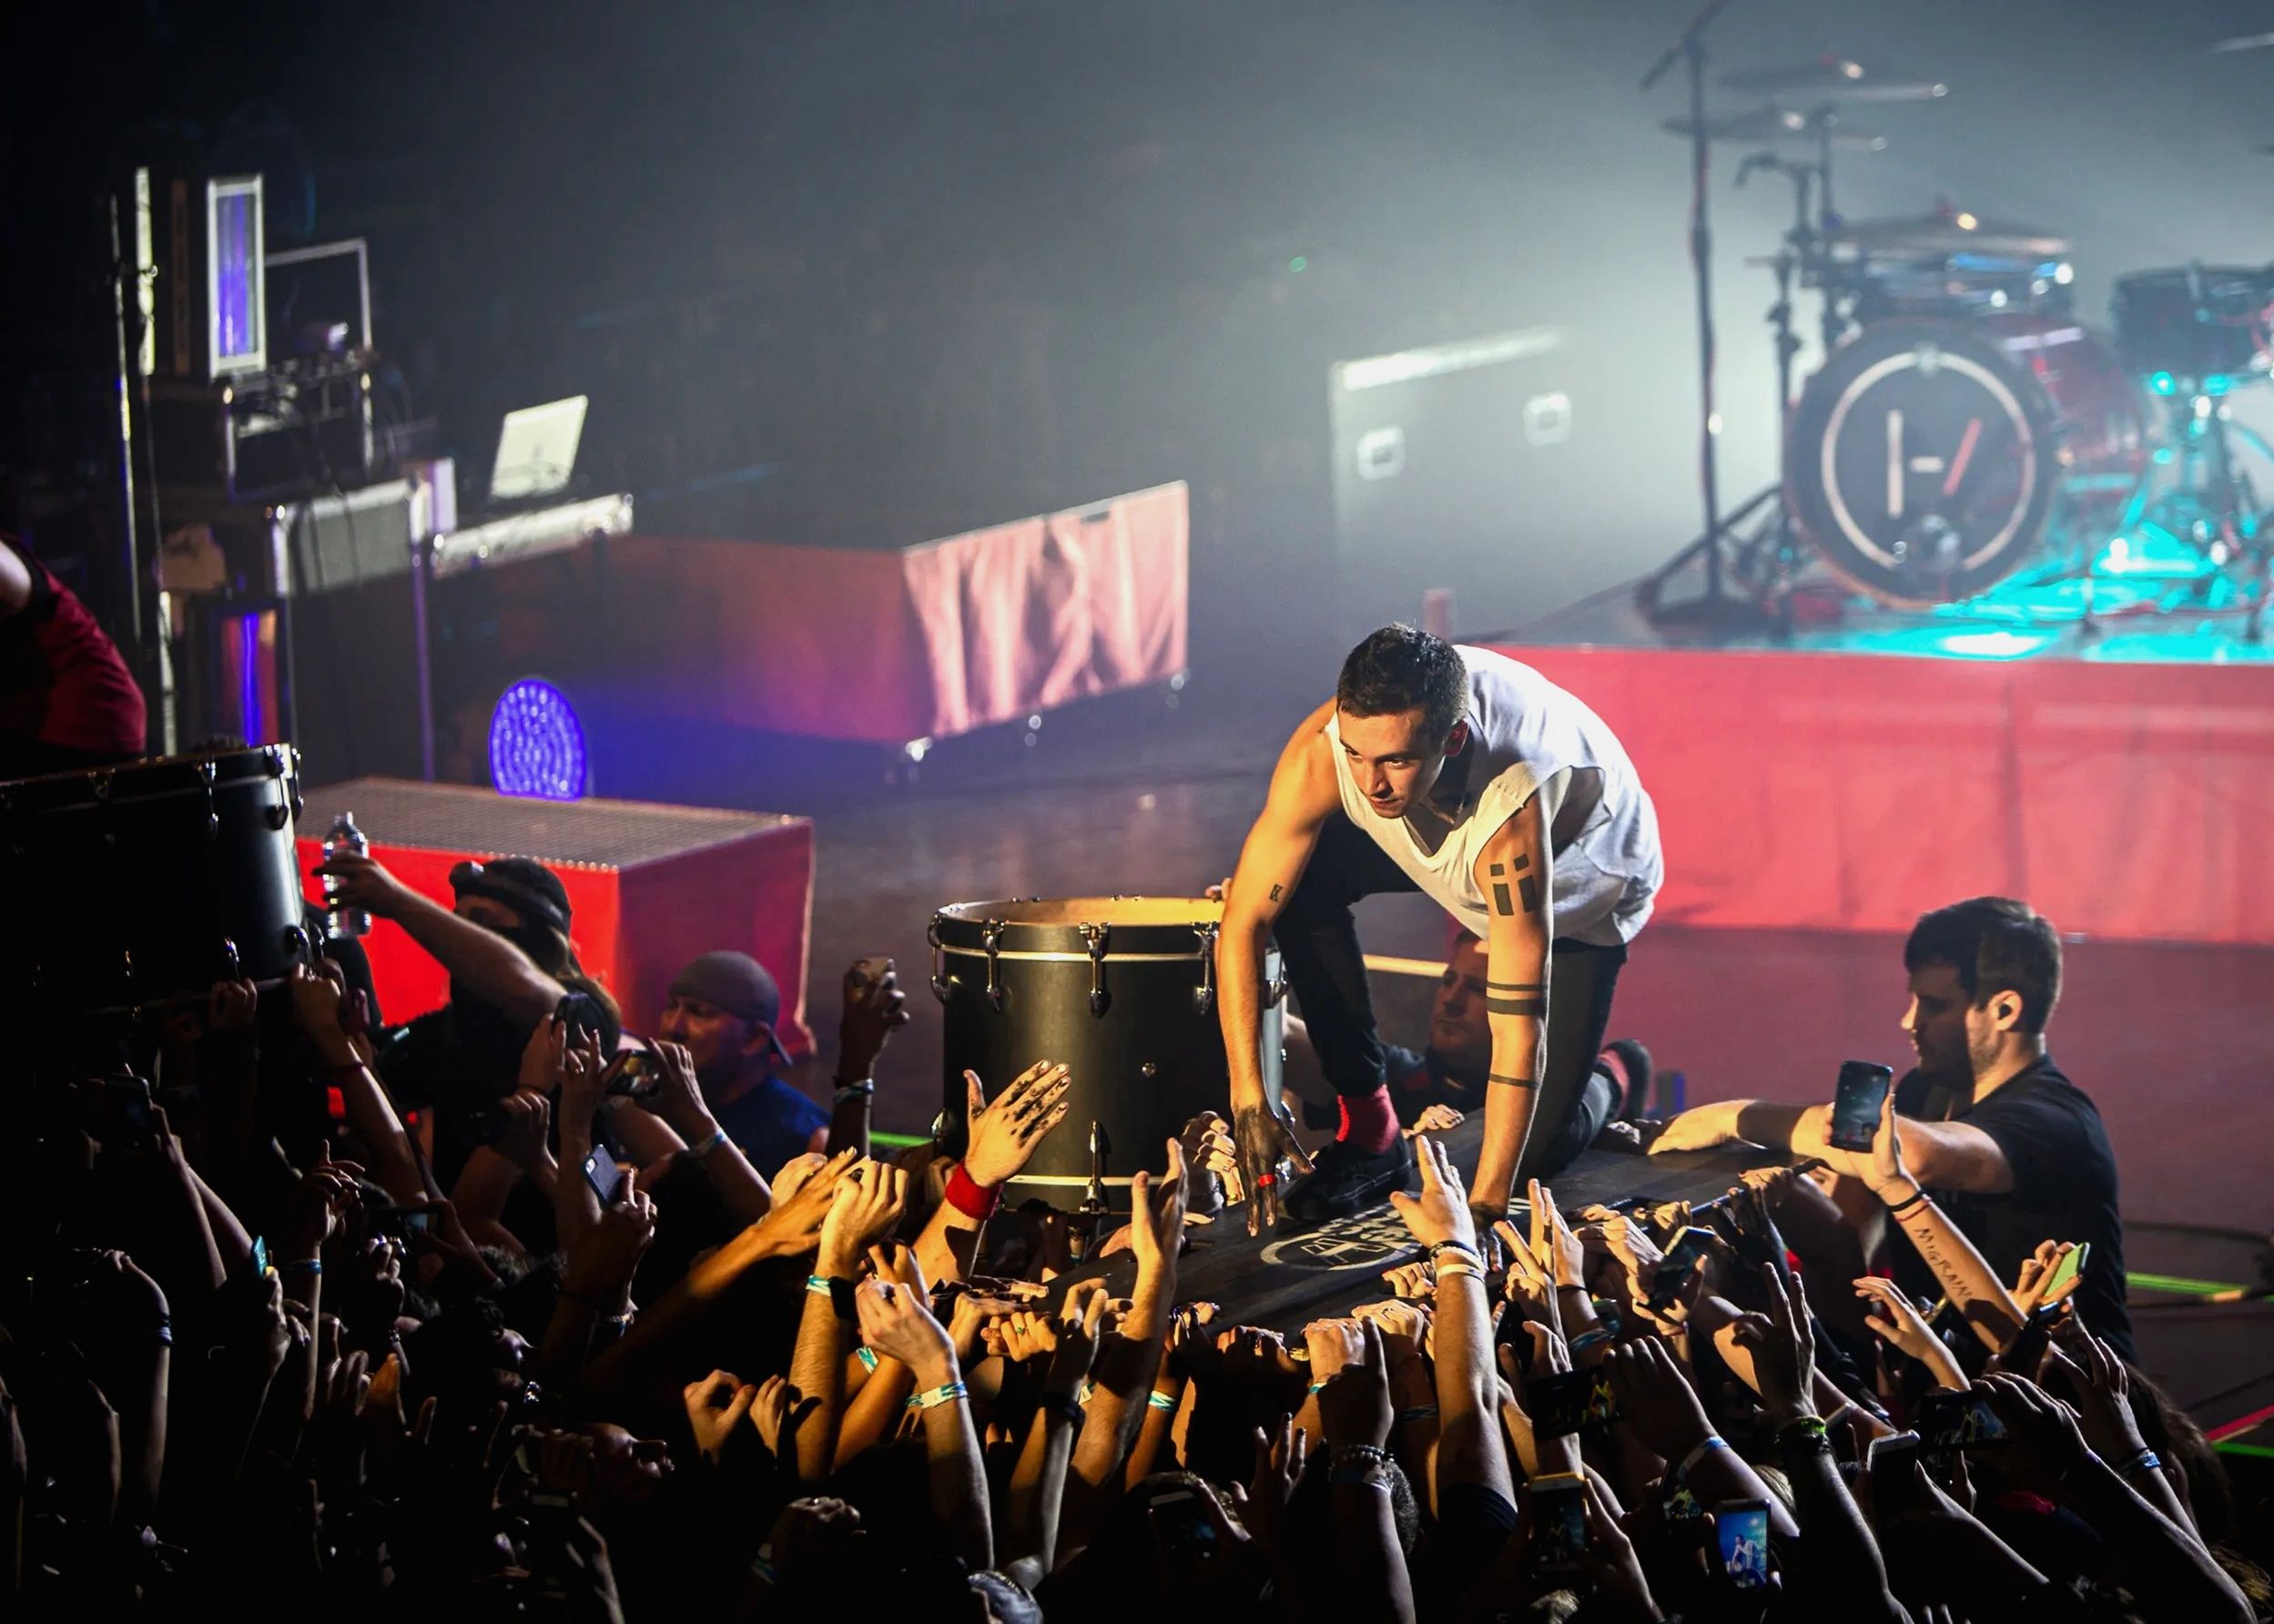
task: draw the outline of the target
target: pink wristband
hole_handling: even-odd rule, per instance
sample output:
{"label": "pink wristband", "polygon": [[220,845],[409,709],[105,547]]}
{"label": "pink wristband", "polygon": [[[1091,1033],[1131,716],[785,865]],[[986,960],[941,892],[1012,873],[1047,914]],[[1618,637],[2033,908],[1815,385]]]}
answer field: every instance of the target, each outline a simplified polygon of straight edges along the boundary
{"label": "pink wristband", "polygon": [[949,1173],[943,1198],[959,1212],[974,1220],[985,1221],[994,1214],[1001,1200],[1000,1188],[981,1187],[970,1176],[959,1161]]}

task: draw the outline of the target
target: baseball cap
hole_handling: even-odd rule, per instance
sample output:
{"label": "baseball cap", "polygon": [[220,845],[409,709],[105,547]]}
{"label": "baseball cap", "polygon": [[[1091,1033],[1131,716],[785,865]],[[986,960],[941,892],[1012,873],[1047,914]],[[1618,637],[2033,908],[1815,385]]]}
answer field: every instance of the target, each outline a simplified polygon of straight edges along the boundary
{"label": "baseball cap", "polygon": [[753,1024],[763,1024],[770,1030],[773,1053],[786,1064],[791,1060],[779,1037],[781,995],[777,981],[762,965],[746,954],[729,950],[717,950],[703,954],[685,966],[671,981],[669,994],[697,1000]]}
{"label": "baseball cap", "polygon": [[466,861],[454,866],[449,877],[454,894],[483,897],[512,908],[567,935],[570,931],[573,914],[564,886],[557,875],[542,864],[525,858],[505,857],[484,862]]}

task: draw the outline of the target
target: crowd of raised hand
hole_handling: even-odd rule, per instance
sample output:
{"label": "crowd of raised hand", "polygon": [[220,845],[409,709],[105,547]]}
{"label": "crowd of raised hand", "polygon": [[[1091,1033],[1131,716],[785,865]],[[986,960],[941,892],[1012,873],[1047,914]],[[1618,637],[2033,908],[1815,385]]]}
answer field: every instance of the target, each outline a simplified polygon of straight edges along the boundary
{"label": "crowd of raised hand", "polygon": [[[296,974],[287,1020],[262,1021],[249,987],[227,987],[168,1040],[170,1113],[131,1075],[27,1091],[30,1153],[15,1159],[0,1293],[0,1528],[10,1618],[181,1606],[379,1617],[801,1616],[794,1609],[946,1608],[953,1617],[1108,1619],[1180,1600],[1253,1617],[1830,1619],[2244,1620],[2268,1612],[2250,1528],[2200,1434],[2069,1314],[2058,1237],[2008,1287],[1948,1264],[1954,1329],[1885,1280],[1809,1254],[1812,1176],[1771,1169],[1708,1207],[1558,1208],[1534,1185],[1525,1219],[1482,1232],[1443,1145],[1420,1138],[1421,1192],[1395,1201],[1417,1248],[1372,1302],[1286,1336],[1179,1295],[1180,1253],[1222,1222],[1223,1124],[1201,1118],[1132,1189],[1132,1222],[1102,1248],[1112,1285],[1071,1266],[1062,1223],[1000,1205],[1001,1191],[1068,1111],[1066,1069],[1041,1064],[987,1097],[975,1078],[961,1157],[925,1145],[886,1163],[849,1148],[761,1172],[719,1146],[684,1055],[662,1044],[660,1086],[639,1100],[614,1092],[597,1040],[541,1022],[488,1138],[442,1197],[416,1128],[390,1099],[340,975]],[[1874,1150],[1841,1168],[1888,1195],[1922,1247],[1947,1243],[1907,1189],[1891,1119]],[[584,1171],[594,1143],[665,1147],[603,1182]]]}

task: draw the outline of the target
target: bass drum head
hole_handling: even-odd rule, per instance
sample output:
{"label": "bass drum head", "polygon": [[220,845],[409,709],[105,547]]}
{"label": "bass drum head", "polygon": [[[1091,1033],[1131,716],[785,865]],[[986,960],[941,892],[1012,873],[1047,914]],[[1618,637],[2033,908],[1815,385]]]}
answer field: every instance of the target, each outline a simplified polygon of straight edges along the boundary
{"label": "bass drum head", "polygon": [[1965,326],[1927,320],[1902,320],[1869,327],[1834,354],[1805,387],[1793,418],[1788,460],[1789,501],[1797,523],[1832,572],[1853,587],[1893,606],[1924,607],[1975,597],[2017,567],[2041,538],[2056,479],[2055,415],[2042,387],[1990,338]]}

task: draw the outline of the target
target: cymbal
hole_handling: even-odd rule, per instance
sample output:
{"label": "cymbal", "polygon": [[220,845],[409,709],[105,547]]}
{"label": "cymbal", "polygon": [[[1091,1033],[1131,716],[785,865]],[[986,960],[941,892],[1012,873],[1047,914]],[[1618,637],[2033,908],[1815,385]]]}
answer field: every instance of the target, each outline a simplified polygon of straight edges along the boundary
{"label": "cymbal", "polygon": [[1948,86],[1932,81],[1882,81],[1870,78],[1859,63],[1828,56],[1812,63],[1794,66],[1745,70],[1721,76],[1720,82],[1725,88],[1796,100],[1826,100],[1899,102],[1935,100],[1948,95]]}
{"label": "cymbal", "polygon": [[[1814,146],[1819,139],[1818,124],[1811,116],[1768,107],[1736,115],[1709,116],[1703,127],[1708,140],[1749,145],[1788,142]],[[1853,151],[1877,151],[1887,146],[1884,136],[1844,127],[1832,120],[1831,141],[1835,149]],[[1665,120],[1660,127],[1667,132],[1687,137],[1692,134],[1692,121],[1686,117]]]}
{"label": "cymbal", "polygon": [[1963,210],[1939,210],[1925,215],[1844,222],[1833,239],[1835,245],[1883,255],[1910,253],[1924,256],[1966,252],[2022,255],[2043,259],[2067,254],[2072,245],[2067,237],[2038,228],[1980,216]]}

